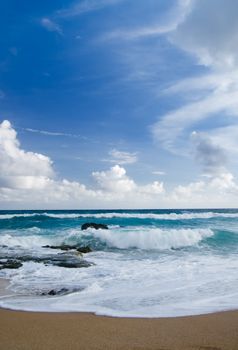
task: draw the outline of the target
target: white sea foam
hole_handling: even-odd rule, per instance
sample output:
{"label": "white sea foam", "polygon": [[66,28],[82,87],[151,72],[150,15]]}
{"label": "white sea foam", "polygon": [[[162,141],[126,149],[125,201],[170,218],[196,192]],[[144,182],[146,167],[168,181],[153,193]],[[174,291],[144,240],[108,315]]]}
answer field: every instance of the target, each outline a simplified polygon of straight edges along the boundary
{"label": "white sea foam", "polygon": [[134,228],[130,228],[117,230],[97,230],[91,229],[87,234],[91,234],[95,237],[106,243],[110,247],[118,248],[121,249],[136,248],[149,250],[154,249],[165,250],[163,249],[179,248],[188,246],[192,246],[197,244],[205,238],[213,236],[213,231],[210,229],[168,229],[150,228],[138,227]]}
{"label": "white sea foam", "polygon": [[[25,263],[23,267],[15,271],[9,271],[8,277],[10,277],[13,290],[21,294],[20,296],[0,298],[0,306],[13,309],[37,311],[85,311],[103,315],[123,317],[160,317],[189,315],[238,308],[238,285],[237,276],[238,262],[235,257],[216,256],[199,254],[167,255],[158,255],[156,259],[142,258],[134,258],[130,256],[125,257],[124,253],[96,252],[90,255],[90,260],[97,264],[89,268],[75,269],[68,269],[52,266],[46,266],[34,263]],[[42,297],[32,296],[35,292],[39,292],[40,288],[45,291],[50,288],[69,287],[81,288],[81,291],[63,296],[51,297]],[[29,290],[31,295],[27,296]]]}
{"label": "white sea foam", "polygon": [[21,236],[15,236],[8,233],[6,234],[0,235],[0,246],[16,247],[20,247],[26,249],[28,249],[40,247],[43,245],[49,244],[51,241],[49,238],[35,235]]}
{"label": "white sea foam", "polygon": [[9,219],[21,217],[25,217],[44,216],[52,218],[61,219],[66,219],[89,218],[94,218],[98,219],[102,218],[109,219],[113,218],[138,219],[143,219],[166,220],[185,220],[200,219],[223,218],[238,218],[238,213],[234,213],[216,212],[209,211],[205,212],[192,212],[176,213],[174,212],[166,214],[158,213],[138,213],[134,212],[130,213],[126,212],[119,212],[89,213],[52,213],[48,212],[42,213],[34,213],[12,214],[0,214],[0,219]]}

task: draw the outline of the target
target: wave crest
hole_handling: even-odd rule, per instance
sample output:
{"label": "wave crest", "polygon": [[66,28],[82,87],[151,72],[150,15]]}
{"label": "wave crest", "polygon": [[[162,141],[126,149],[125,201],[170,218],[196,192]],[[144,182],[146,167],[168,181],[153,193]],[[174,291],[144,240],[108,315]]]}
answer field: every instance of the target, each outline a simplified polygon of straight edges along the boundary
{"label": "wave crest", "polygon": [[136,248],[148,250],[163,250],[175,248],[179,248],[196,245],[204,239],[213,236],[214,232],[210,229],[175,229],[163,230],[158,228],[148,229],[140,229],[136,229],[124,230],[90,230],[86,235],[92,235],[96,238],[107,244],[107,246],[114,248],[123,249]]}

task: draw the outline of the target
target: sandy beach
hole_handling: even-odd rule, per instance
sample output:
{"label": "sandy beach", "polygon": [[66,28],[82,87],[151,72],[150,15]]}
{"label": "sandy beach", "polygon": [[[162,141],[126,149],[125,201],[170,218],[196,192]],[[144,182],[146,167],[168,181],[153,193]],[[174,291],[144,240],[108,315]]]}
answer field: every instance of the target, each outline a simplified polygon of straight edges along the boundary
{"label": "sandy beach", "polygon": [[[0,309],[0,350],[89,350],[94,349],[127,350],[140,350],[144,349],[149,350],[238,350],[238,311],[232,311],[216,313],[205,315],[186,317],[145,319],[139,318],[117,318],[97,316],[93,314],[85,313],[58,313],[28,312]],[[0,295],[2,296],[9,294],[8,288],[9,284],[7,280],[0,278]]]}
{"label": "sandy beach", "polygon": [[5,310],[0,310],[0,349],[3,350],[68,350],[83,349],[87,350],[96,349],[118,349],[122,350],[126,349],[131,350],[137,349],[176,350],[238,350],[238,312],[236,311],[218,313],[193,317],[150,319],[140,319],[100,317],[91,314],[77,313],[42,313],[20,312]]}

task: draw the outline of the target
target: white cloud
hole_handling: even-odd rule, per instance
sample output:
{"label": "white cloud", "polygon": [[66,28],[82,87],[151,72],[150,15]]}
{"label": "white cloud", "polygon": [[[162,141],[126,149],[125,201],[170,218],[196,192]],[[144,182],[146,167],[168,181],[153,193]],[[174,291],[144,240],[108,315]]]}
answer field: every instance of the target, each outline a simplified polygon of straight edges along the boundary
{"label": "white cloud", "polygon": [[[189,53],[197,59],[199,63],[207,67],[209,71],[205,74],[176,82],[163,92],[167,94],[177,94],[184,103],[177,108],[159,117],[157,122],[150,128],[156,141],[160,143],[166,149],[174,153],[187,155],[190,151],[191,145],[190,135],[192,130],[203,130],[203,135],[208,137],[213,144],[220,145],[229,154],[235,152],[237,144],[238,88],[238,56],[237,35],[238,25],[235,14],[238,9],[238,4],[231,0],[193,0],[185,4],[188,8],[186,15],[176,28],[168,36],[171,42]],[[212,122],[216,116],[218,121]]]}
{"label": "white cloud", "polygon": [[157,170],[152,172],[153,175],[157,175],[162,176],[167,174],[163,171]]}
{"label": "white cloud", "polygon": [[16,133],[8,121],[3,121],[0,125],[0,154],[1,166],[0,183],[2,187],[23,188],[42,187],[46,183],[49,176],[53,176],[52,162],[49,158],[40,154],[31,152],[26,152],[20,149],[20,145],[16,137]]}
{"label": "white cloud", "polygon": [[87,139],[87,138],[78,134],[65,133],[53,131],[40,130],[36,129],[28,128],[22,128],[22,130],[33,133],[36,133],[48,136],[60,136],[74,138],[78,138]]}
{"label": "white cloud", "polygon": [[170,194],[167,199],[169,203],[174,202],[174,207],[195,208],[215,208],[236,207],[238,192],[238,187],[236,183],[232,174],[228,172],[209,178],[205,181],[201,181],[193,182],[187,185],[180,185],[174,188],[174,189]]}
{"label": "white cloud", "polygon": [[171,35],[171,40],[185,50],[197,56],[201,64],[215,67],[224,71],[224,69],[236,67],[238,62],[238,38],[237,34],[238,28],[237,16],[238,8],[238,2],[231,0],[194,0],[189,4],[190,10],[184,20]]}
{"label": "white cloud", "polygon": [[40,22],[42,26],[43,27],[47,30],[51,32],[55,32],[59,34],[59,35],[63,35],[63,32],[61,27],[55,22],[50,19],[45,17],[40,20]]}
{"label": "white cloud", "polygon": [[108,192],[115,192],[124,193],[133,191],[136,187],[136,186],[135,182],[126,175],[126,170],[118,165],[114,165],[109,171],[95,172],[92,174],[94,178],[102,189]]}
{"label": "white cloud", "polygon": [[130,152],[120,151],[116,149],[112,149],[109,153],[110,158],[108,159],[104,159],[103,161],[109,162],[121,165],[126,164],[132,164],[137,162],[137,153],[133,152]]}
{"label": "white cloud", "polygon": [[[57,179],[54,174],[52,161],[46,156],[39,153],[27,152],[21,148],[15,131],[8,121],[0,123],[0,162],[1,166],[0,183],[0,208],[34,208],[43,209],[50,208],[54,209],[67,208],[157,208],[169,207],[171,208],[182,207],[227,207],[235,206],[237,202],[238,188],[234,177],[227,169],[219,167],[220,161],[220,154],[212,144],[208,142],[204,135],[199,135],[200,139],[197,141],[200,148],[201,142],[205,143],[199,151],[204,158],[202,162],[205,167],[211,162],[214,169],[219,169],[219,171],[212,171],[203,181],[195,181],[186,185],[178,185],[169,192],[165,191],[163,183],[158,181],[143,185],[137,184],[132,178],[128,176],[125,169],[120,165],[116,165],[105,171],[93,172],[92,176],[96,184],[95,188],[91,189],[77,181],[73,181]],[[204,155],[208,149],[208,155]]]}
{"label": "white cloud", "polygon": [[177,201],[182,201],[193,200],[195,196],[196,198],[196,200],[198,196],[200,196],[204,198],[204,190],[205,184],[203,181],[199,181],[197,182],[193,182],[187,185],[179,185],[176,187],[175,188],[172,194],[173,199]]}
{"label": "white cloud", "polygon": [[231,159],[232,157],[233,161],[235,161],[237,156],[238,150],[238,125],[233,124],[228,126],[222,127],[218,127],[213,130],[209,131],[209,136],[212,141],[218,145],[222,145],[222,148],[229,154]]}
{"label": "white cloud", "polygon": [[140,39],[148,37],[161,35],[169,33],[175,30],[179,24],[183,21],[187,14],[190,9],[190,4],[191,0],[179,0],[173,8],[159,20],[159,23],[155,23],[151,25],[147,26],[139,26],[135,28],[122,28],[116,29],[110,32],[103,35],[103,39],[106,40],[120,39],[121,40],[131,40]]}
{"label": "white cloud", "polygon": [[155,181],[153,183],[143,186],[139,187],[138,190],[139,193],[144,194],[155,195],[164,193],[164,187],[163,182]]}
{"label": "white cloud", "polygon": [[[151,129],[155,139],[161,142],[166,149],[173,151],[179,151],[179,150],[176,144],[180,138],[184,141],[188,141],[191,128],[194,128],[197,123],[212,117],[216,114],[223,113],[224,118],[229,115],[230,116],[238,117],[238,90],[233,91],[225,92],[220,92],[214,91],[203,98],[197,101],[189,103],[161,117],[158,122],[153,125]],[[231,118],[226,121],[231,123]]]}
{"label": "white cloud", "polygon": [[10,122],[5,120],[0,125],[0,161],[1,165],[0,182],[0,206],[5,207],[7,203],[14,208],[19,207],[29,207],[42,208],[46,207],[57,208],[79,207],[84,208],[92,208],[127,206],[137,206],[138,199],[142,200],[143,195],[143,204],[146,201],[150,202],[151,198],[162,193],[163,185],[157,182],[143,186],[137,185],[134,180],[127,176],[126,171],[123,167],[116,165],[107,171],[95,172],[92,175],[97,185],[95,189],[89,189],[84,185],[76,181],[61,180],[56,178],[53,169],[53,163],[48,157],[38,153],[28,152],[22,149],[18,140],[16,132],[11,125]]}
{"label": "white cloud", "polygon": [[116,5],[121,2],[126,0],[84,0],[82,1],[76,1],[73,5],[68,8],[61,10],[57,11],[57,16],[60,17],[65,18],[77,16],[81,15],[81,14],[94,11],[99,10],[105,7],[110,6]]}

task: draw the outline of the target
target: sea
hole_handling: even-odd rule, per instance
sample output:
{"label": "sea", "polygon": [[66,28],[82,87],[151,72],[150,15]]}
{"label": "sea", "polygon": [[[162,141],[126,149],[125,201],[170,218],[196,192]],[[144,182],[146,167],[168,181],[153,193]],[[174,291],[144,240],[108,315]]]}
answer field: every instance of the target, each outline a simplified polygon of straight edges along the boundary
{"label": "sea", "polygon": [[[6,295],[0,297],[0,307],[18,310],[53,312],[90,312],[100,315],[119,317],[144,317],[148,318],[193,315],[236,309],[238,308],[238,209],[197,210],[116,210],[0,211],[0,278],[6,278],[10,282]],[[93,229],[81,230],[81,225],[88,222],[107,224],[108,229]],[[74,250],[61,250],[66,245],[74,247],[90,247],[91,252],[81,254]],[[15,268],[10,268],[11,263],[15,263]]]}

